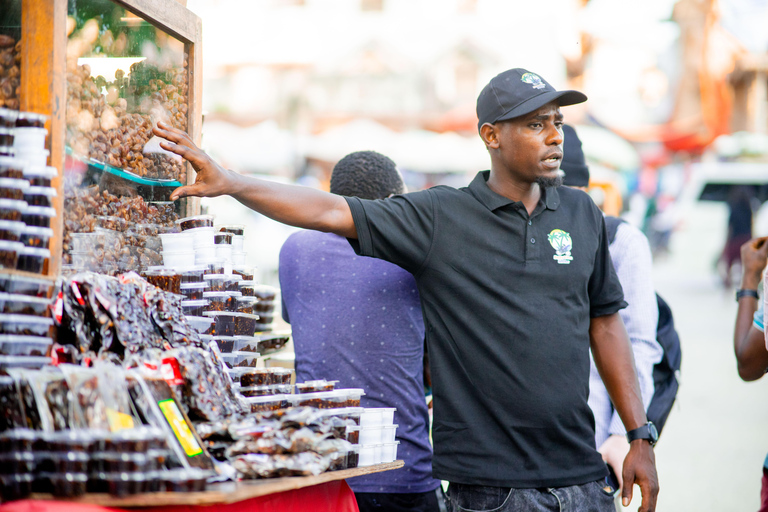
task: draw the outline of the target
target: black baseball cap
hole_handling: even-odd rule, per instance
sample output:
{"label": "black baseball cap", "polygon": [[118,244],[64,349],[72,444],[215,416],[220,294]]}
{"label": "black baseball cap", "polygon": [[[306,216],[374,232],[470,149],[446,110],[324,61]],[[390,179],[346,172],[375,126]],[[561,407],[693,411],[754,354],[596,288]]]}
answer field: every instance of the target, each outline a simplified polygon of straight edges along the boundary
{"label": "black baseball cap", "polygon": [[581,103],[587,100],[587,96],[580,92],[573,90],[556,91],[548,82],[538,75],[521,68],[514,68],[501,73],[492,79],[483,89],[477,99],[478,130],[486,123],[495,123],[499,121],[507,120],[527,114],[554,100],[558,100],[560,106],[564,106]]}

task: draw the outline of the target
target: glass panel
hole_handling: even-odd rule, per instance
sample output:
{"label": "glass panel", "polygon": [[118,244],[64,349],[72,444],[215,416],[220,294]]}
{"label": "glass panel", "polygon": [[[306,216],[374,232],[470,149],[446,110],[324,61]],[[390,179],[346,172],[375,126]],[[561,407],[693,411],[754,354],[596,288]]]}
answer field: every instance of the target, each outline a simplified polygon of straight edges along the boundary
{"label": "glass panel", "polygon": [[109,0],[68,0],[66,144],[64,226],[64,264],[75,265],[74,270],[84,269],[113,274],[162,264],[160,240],[157,235],[174,229],[181,205],[167,202],[170,192],[186,181],[186,166],[180,158],[161,149],[151,130],[159,120],[183,130],[187,130],[188,86],[188,57],[183,43]]}
{"label": "glass panel", "polygon": [[0,108],[8,108],[19,111],[20,105],[19,100],[21,45],[21,0],[0,0]]}

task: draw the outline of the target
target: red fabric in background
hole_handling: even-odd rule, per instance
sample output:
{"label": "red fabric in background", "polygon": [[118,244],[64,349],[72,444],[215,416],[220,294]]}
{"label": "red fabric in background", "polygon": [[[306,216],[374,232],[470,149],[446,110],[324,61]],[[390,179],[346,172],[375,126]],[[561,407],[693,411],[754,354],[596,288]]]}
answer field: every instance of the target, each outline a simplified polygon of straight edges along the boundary
{"label": "red fabric in background", "polygon": [[65,501],[21,500],[0,505],[0,512],[122,512],[129,510],[136,512],[329,512],[359,512],[354,494],[344,480],[340,480],[284,492],[263,496],[228,504],[204,505],[197,506],[189,505],[125,509],[119,509]]}

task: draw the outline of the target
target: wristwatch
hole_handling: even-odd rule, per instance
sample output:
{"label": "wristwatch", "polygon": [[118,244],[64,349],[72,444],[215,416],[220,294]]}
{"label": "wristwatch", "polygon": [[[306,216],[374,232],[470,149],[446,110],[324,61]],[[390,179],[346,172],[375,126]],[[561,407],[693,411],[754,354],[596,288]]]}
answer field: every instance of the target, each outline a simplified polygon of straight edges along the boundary
{"label": "wristwatch", "polygon": [[758,290],[746,289],[740,289],[736,291],[736,301],[738,302],[742,297],[749,296],[759,300],[759,295],[757,291]]}
{"label": "wristwatch", "polygon": [[653,422],[650,422],[640,427],[627,432],[626,437],[627,435],[628,443],[638,439],[646,439],[653,446],[655,445],[659,437],[657,429]]}

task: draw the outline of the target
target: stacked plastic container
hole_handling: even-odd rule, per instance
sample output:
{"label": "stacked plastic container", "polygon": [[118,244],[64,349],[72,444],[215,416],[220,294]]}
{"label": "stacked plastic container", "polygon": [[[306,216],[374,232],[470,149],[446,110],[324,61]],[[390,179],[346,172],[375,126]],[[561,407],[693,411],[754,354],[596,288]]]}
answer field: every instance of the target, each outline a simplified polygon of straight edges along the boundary
{"label": "stacked plastic container", "polygon": [[[394,424],[394,416],[395,408],[365,408],[361,415],[359,427],[348,427],[348,439],[357,437],[359,443],[359,466],[367,466],[395,461],[397,457],[397,448],[400,442],[395,440],[398,424]],[[353,433],[357,431],[357,436]]]}
{"label": "stacked plastic container", "polygon": [[48,116],[29,112],[17,112],[0,108],[0,269],[15,269],[46,275],[50,258],[49,241],[53,233],[50,228],[51,220],[56,214],[52,204],[57,191],[51,186],[51,179],[57,175],[56,169],[46,166],[48,154],[45,145],[47,131],[44,126]]}
{"label": "stacked plastic container", "polygon": [[[50,307],[53,282],[43,277],[47,273],[50,258],[49,241],[53,234],[50,224],[56,213],[52,203],[57,191],[51,187],[51,179],[57,175],[56,169],[46,166],[48,153],[45,149],[46,130],[44,126],[47,117],[40,114],[0,109],[0,369],[13,366],[37,367],[49,361],[52,323]],[[22,275],[12,272],[18,270],[24,271],[41,276]]]}

